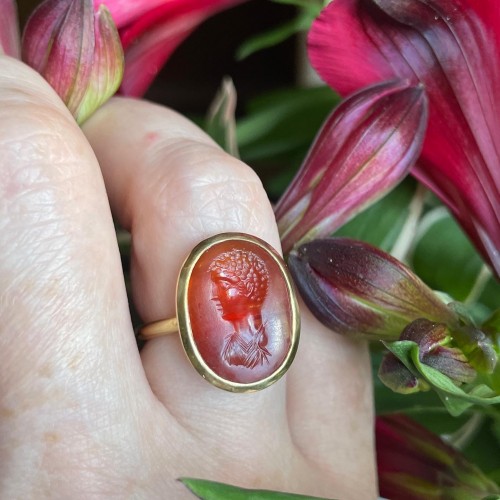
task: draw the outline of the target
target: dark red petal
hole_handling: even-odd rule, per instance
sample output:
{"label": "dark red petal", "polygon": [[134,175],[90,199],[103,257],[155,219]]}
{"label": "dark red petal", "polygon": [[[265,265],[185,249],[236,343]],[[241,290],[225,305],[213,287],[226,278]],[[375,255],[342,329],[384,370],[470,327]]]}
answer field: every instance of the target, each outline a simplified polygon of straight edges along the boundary
{"label": "dark red petal", "polygon": [[424,316],[443,322],[453,322],[455,318],[449,308],[424,284],[406,267],[388,254],[366,243],[346,238],[325,238],[313,240],[297,247],[289,254],[288,265],[300,294],[311,311],[322,323],[336,332],[360,336],[382,338],[386,340],[397,340],[407,324]]}
{"label": "dark red petal", "polygon": [[436,323],[425,318],[418,318],[406,327],[401,334],[400,340],[408,340],[417,343],[419,347],[420,360],[422,357],[446,342],[450,337],[449,331],[446,325],[442,323]]}
{"label": "dark red petal", "polygon": [[129,2],[114,0],[107,1],[95,0],[95,2],[104,3],[108,6],[119,29],[126,59],[124,80],[121,89],[121,94],[138,96],[144,93],[163,65],[180,43],[200,24],[207,18],[219,11],[240,3],[245,0],[184,0],[160,1],[156,0],[150,4],[143,2],[138,2],[131,7]]}
{"label": "dark red petal", "polygon": [[379,368],[378,375],[383,384],[395,392],[402,394],[408,394],[419,391],[419,381],[393,353],[390,352],[385,354]]}
{"label": "dark red petal", "polygon": [[450,378],[456,382],[461,383],[470,383],[476,378],[477,374],[476,370],[472,367],[463,353],[458,348],[442,347],[438,347],[431,352],[422,356],[421,359],[422,363],[432,367]]}
{"label": "dark red petal", "polygon": [[458,482],[451,466],[457,454],[454,449],[444,443],[439,437],[405,416],[400,414],[380,416],[376,418],[376,441],[377,463],[380,493],[385,498],[399,498],[421,500],[424,496],[417,491],[412,491],[412,481],[402,482],[397,478],[401,476],[419,481],[421,485],[429,485],[435,489],[445,485],[453,485]]}
{"label": "dark red petal", "polygon": [[348,335],[359,335],[365,332],[379,329],[384,326],[380,317],[368,307],[354,301],[331,283],[324,279],[309,266],[303,254],[297,253],[291,253],[287,262],[295,283],[305,303],[317,319],[323,324],[337,333]]}
{"label": "dark red petal", "polygon": [[384,498],[418,500],[432,498],[456,498],[457,491],[465,498],[485,498],[490,494],[494,496],[498,495],[498,486],[484,475],[478,468],[469,462],[458,450],[447,444],[437,435],[402,414],[394,414],[376,417],[376,448],[380,493]]}

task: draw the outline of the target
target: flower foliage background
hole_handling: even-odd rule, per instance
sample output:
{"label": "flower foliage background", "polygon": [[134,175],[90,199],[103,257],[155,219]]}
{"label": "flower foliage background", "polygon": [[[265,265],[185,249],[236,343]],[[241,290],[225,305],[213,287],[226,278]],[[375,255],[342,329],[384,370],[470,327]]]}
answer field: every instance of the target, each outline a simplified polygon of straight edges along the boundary
{"label": "flower foliage background", "polygon": [[[296,51],[296,81],[240,101],[230,79],[225,79],[206,114],[193,116],[226,150],[240,157],[258,172],[275,206],[284,251],[299,290],[313,313],[336,333],[371,339],[377,414],[377,445],[381,494],[393,498],[478,498],[500,491],[500,371],[497,361],[500,350],[500,161],[499,111],[500,75],[500,11],[494,0],[319,0],[269,0],[265,3],[285,12],[284,21],[262,33],[262,26],[252,26],[254,35],[233,49],[236,59],[250,61],[258,52],[274,50],[285,42],[287,51]],[[80,123],[116,91],[138,97],[145,93],[174,52],[204,22],[230,8],[248,8],[245,0],[156,0],[151,2],[50,0],[27,21],[21,50],[11,1],[0,0],[5,16],[0,21],[0,47],[8,54],[25,59],[52,83]],[[57,73],[57,58],[66,53],[64,26],[71,21],[85,33],[72,72]],[[186,480],[186,485],[203,498],[213,492],[232,494],[225,486]],[[310,61],[324,82],[304,77],[306,45]],[[37,2],[19,2],[21,17],[26,19]],[[119,232],[126,272],[128,237]],[[37,42],[44,37],[51,42],[44,45]]]}

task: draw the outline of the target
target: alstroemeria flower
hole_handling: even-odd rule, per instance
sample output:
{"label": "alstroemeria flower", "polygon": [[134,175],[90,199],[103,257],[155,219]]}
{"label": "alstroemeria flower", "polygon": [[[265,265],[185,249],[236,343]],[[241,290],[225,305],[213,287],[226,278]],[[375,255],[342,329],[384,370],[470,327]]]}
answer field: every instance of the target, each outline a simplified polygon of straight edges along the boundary
{"label": "alstroemeria flower", "polygon": [[275,209],[283,250],[287,253],[293,246],[315,238],[329,235],[368,205],[377,200],[404,178],[420,153],[427,120],[427,100],[422,87],[409,85],[407,81],[392,81],[372,86],[354,94],[342,102],[332,113],[323,125],[302,166],[291,184],[281,198]]}
{"label": "alstroemeria flower", "polygon": [[94,13],[92,0],[46,0],[37,7],[28,20],[24,29],[22,45],[22,59],[41,74],[47,80],[64,102],[77,121],[81,123],[115,93],[119,86],[123,72],[123,52],[117,32],[108,10],[103,5]]}
{"label": "alstroemeria flower", "polygon": [[96,8],[101,4],[105,4],[109,10],[118,28],[125,54],[125,72],[120,92],[125,95],[140,96],[145,92],[171,54],[184,39],[200,24],[207,18],[217,12],[242,2],[243,0],[93,0]]}
{"label": "alstroemeria flower", "polygon": [[[471,325],[457,324],[451,327],[443,323],[437,323],[424,318],[419,318],[406,326],[397,342],[388,345],[391,350],[384,358],[380,367],[379,376],[383,383],[394,391],[401,393],[416,392],[420,390],[427,390],[433,386],[432,379],[425,379],[425,373],[419,373],[419,367],[425,365],[445,376],[457,386],[474,382],[478,373],[489,375],[493,373],[497,363],[497,354],[493,342],[480,330]],[[414,356],[418,356],[418,360],[406,367],[408,349],[414,349]],[[415,343],[415,347],[407,343]]]}
{"label": "alstroemeria flower", "polygon": [[334,238],[315,239],[296,248],[289,254],[288,265],[300,294],[311,311],[319,321],[337,333],[376,340],[397,340],[407,325],[419,318],[423,317],[451,325],[457,323],[458,318],[452,310],[407,267],[392,256],[364,242],[346,238]]}
{"label": "alstroemeria flower", "polygon": [[402,414],[376,417],[376,443],[378,474],[380,494],[383,498],[413,500],[446,499],[444,498],[463,499],[482,498],[500,493],[498,486],[484,475],[478,468],[469,462],[458,450],[447,444],[438,436]]}
{"label": "alstroemeria flower", "polygon": [[500,277],[500,11],[497,0],[336,0],[328,5],[313,25],[309,35],[309,54],[312,64],[327,83],[342,94],[348,94],[361,87],[397,76],[424,84],[430,103],[429,124],[422,155],[412,173],[446,203],[485,259]]}
{"label": "alstroemeria flower", "polygon": [[495,381],[496,366],[498,359],[498,347],[484,332],[469,324],[460,323],[453,326],[433,322],[421,317],[405,327],[398,341],[383,342],[390,352],[384,358],[379,369],[379,377],[383,383],[393,391],[404,394],[432,389],[436,392],[451,415],[459,415],[474,404],[483,406],[500,404],[500,392]]}
{"label": "alstroemeria flower", "polygon": [[20,43],[16,4],[14,0],[0,0],[0,54],[5,54],[16,58],[20,58]]}

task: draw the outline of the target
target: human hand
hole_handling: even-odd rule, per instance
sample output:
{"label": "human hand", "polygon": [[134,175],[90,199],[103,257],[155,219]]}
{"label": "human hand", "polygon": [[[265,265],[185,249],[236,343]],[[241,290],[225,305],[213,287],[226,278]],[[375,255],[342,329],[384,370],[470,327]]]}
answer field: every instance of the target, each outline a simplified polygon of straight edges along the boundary
{"label": "human hand", "polygon": [[145,323],[175,315],[175,282],[184,257],[200,240],[228,230],[254,234],[280,249],[273,213],[260,182],[251,169],[225,153],[191,123],[174,112],[146,102],[116,98],[99,111],[80,130],[55,93],[38,75],[17,61],[2,57],[0,61],[0,472],[0,498],[194,498],[175,478],[190,476],[254,487],[340,498],[370,498],[376,496],[370,370],[366,346],[330,333],[302,307],[302,332],[298,353],[287,375],[271,387],[257,393],[231,394],[211,386],[190,366],[177,335],[150,340],[139,355],[130,320],[122,270],[109,205],[119,223],[132,233],[132,287],[135,306]]}

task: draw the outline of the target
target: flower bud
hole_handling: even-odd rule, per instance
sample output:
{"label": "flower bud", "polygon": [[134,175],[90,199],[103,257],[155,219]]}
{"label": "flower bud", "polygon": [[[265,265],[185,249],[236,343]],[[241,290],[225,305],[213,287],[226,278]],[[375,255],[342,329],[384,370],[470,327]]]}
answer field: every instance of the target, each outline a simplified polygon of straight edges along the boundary
{"label": "flower bud", "polygon": [[414,375],[393,353],[389,352],[384,357],[380,366],[378,374],[379,377],[384,384],[394,392],[401,394],[409,394],[417,392],[424,392],[430,388],[428,384],[421,378]]}
{"label": "flower bud", "polygon": [[434,389],[440,397],[451,415],[459,415],[473,404],[488,405],[500,403],[500,394],[493,375],[497,362],[497,355],[494,344],[483,332],[472,326],[459,323],[451,327],[445,324],[434,322],[424,318],[419,318],[408,325],[403,331],[398,341],[384,343],[390,352],[386,354],[380,366],[379,377],[384,384],[395,392],[405,394],[422,390]]}
{"label": "flower bud", "polygon": [[472,382],[476,376],[476,371],[472,366],[463,352],[457,347],[451,334],[447,326],[441,323],[435,323],[424,318],[420,318],[408,325],[403,331],[400,337],[401,342],[407,340],[417,343],[419,350],[419,358],[421,362],[435,369],[444,374],[457,383],[465,383]]}
{"label": "flower bud", "polygon": [[419,155],[427,122],[427,101],[423,86],[409,86],[406,81],[393,81],[372,86],[350,96],[337,107],[323,125],[302,166],[295,178],[276,206],[275,212],[284,252],[288,252],[294,245],[320,237],[328,236],[367,206],[381,197],[403,179]]}
{"label": "flower bud", "polygon": [[484,473],[468,461],[458,450],[447,444],[439,437],[404,415],[396,414],[376,418],[376,438],[377,460],[380,495],[386,498],[397,499],[401,498],[414,500],[436,498],[465,499],[480,498],[500,493],[498,486],[486,477]]}
{"label": "flower bud", "polygon": [[79,123],[83,122],[99,107],[114,94],[120,84],[123,72],[123,54],[118,34],[110,15],[105,6],[101,5],[95,14],[92,0],[45,0],[31,15],[24,30],[22,46],[23,60],[35,69],[50,83]]}
{"label": "flower bud", "polygon": [[453,335],[457,344],[462,350],[472,366],[480,373],[491,374],[494,370],[497,364],[497,354],[495,350],[491,339],[484,334],[486,333],[471,325],[464,325],[453,331]]}
{"label": "flower bud", "polygon": [[0,54],[5,54],[19,59],[20,55],[19,32],[17,15],[16,2],[13,0],[0,0]]}
{"label": "flower bud", "polygon": [[338,333],[367,337],[372,339],[396,340],[407,325],[418,318],[425,317],[437,322],[454,323],[456,318],[453,312],[414,274],[400,262],[386,253],[366,243],[346,238],[324,238],[306,243],[293,250],[288,257],[288,265],[301,295],[312,313],[324,324]]}

